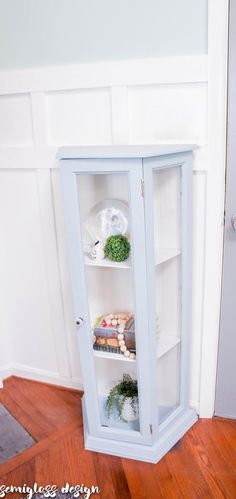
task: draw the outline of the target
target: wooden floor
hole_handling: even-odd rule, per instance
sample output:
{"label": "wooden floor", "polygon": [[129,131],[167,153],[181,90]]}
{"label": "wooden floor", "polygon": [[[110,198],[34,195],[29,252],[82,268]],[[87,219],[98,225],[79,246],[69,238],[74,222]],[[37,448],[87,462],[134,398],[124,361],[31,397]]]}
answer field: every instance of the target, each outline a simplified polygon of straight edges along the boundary
{"label": "wooden floor", "polygon": [[[31,434],[37,442],[34,446],[0,466],[0,484],[27,485],[31,486],[36,482],[41,485],[51,483],[61,487],[66,481],[71,484],[98,485],[101,490],[100,494],[95,494],[90,497],[108,499],[154,499],[165,498],[170,499],[217,498],[236,499],[236,422],[225,420],[200,420],[162,460],[155,465],[93,453],[84,450],[80,397],[80,393],[22,379],[12,377],[4,382],[4,389],[0,391],[0,400],[5,406]],[[14,496],[8,494],[9,499]]]}

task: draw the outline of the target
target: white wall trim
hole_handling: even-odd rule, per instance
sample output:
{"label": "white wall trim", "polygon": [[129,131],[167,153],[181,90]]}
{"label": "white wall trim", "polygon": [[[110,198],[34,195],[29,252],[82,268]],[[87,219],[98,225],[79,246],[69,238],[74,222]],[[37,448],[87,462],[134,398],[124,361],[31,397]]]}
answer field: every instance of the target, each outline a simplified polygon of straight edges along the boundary
{"label": "white wall trim", "polygon": [[[0,380],[5,381],[3,380],[11,376],[16,376],[32,380],[38,381],[68,388],[72,388],[80,390],[83,390],[82,380],[78,378],[69,379],[60,375],[56,372],[47,371],[34,368],[24,365],[15,363],[5,367],[1,368],[0,373]],[[2,384],[1,382],[0,387],[2,389]]]}
{"label": "white wall trim", "polygon": [[225,180],[226,142],[227,81],[228,26],[228,0],[209,0],[208,30],[209,34],[208,51],[209,66],[208,73],[208,131],[209,165],[207,176],[206,221],[205,281],[204,286],[203,320],[202,343],[202,355],[200,389],[200,417],[212,417],[214,413],[215,391],[218,345],[220,309],[223,243],[223,224]]}
{"label": "white wall trim", "polygon": [[41,222],[41,226],[45,266],[48,288],[48,299],[51,322],[51,327],[53,332],[58,369],[61,376],[69,378],[71,375],[68,348],[65,333],[65,323],[64,310],[61,291],[61,286],[56,236],[55,229],[54,209],[51,182],[50,170],[37,170],[37,181]]}
{"label": "white wall trim", "polygon": [[191,399],[189,401],[189,406],[194,409],[195,409],[196,412],[199,416],[199,400]]}
{"label": "white wall trim", "polygon": [[82,64],[74,66],[53,67],[0,72],[0,94],[7,94],[39,92],[71,90],[81,88],[93,88],[117,86],[148,85],[161,84],[202,82],[207,80],[207,55],[195,55],[193,56],[186,56],[168,57],[148,59],[128,60],[103,62],[86,64]]}
{"label": "white wall trim", "polygon": [[5,379],[12,375],[11,368],[9,365],[8,366],[4,366],[1,368],[0,369],[0,389],[3,388],[3,383],[4,379]]}
{"label": "white wall trim", "polygon": [[190,402],[190,406],[195,408],[199,415],[200,371],[202,347],[202,334],[203,312],[204,282],[204,273],[205,237],[205,224],[206,202],[206,195],[207,171],[195,171],[193,177],[193,225],[194,231],[192,256],[193,260],[193,267],[192,271],[193,279],[192,308],[192,328],[191,351],[191,363]]}

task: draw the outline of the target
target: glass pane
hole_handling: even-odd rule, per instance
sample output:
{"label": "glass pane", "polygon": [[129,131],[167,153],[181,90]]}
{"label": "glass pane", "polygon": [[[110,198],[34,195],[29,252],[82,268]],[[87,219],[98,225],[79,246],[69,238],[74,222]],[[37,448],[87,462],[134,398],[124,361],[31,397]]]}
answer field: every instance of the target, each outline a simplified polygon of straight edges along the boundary
{"label": "glass pane", "polygon": [[84,252],[84,259],[90,320],[90,332],[92,339],[94,363],[100,412],[100,426],[130,430],[139,431],[139,421],[136,358],[135,323],[133,284],[132,279],[132,244],[130,230],[129,203],[129,179],[127,173],[118,173],[98,174],[77,174],[78,197],[79,201]]}
{"label": "glass pane", "polygon": [[153,170],[154,221],[155,259],[155,286],[157,355],[159,418],[159,423],[163,422],[180,403],[180,362],[181,322],[181,227],[180,204],[180,179],[181,171],[179,167]]}

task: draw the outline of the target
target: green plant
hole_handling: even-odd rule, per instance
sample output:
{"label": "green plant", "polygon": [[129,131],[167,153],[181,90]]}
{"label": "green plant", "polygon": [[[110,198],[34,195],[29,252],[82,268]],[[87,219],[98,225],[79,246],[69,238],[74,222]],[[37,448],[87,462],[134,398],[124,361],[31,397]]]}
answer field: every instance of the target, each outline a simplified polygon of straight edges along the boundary
{"label": "green plant", "polygon": [[130,244],[126,236],[120,235],[113,235],[115,236],[110,236],[106,241],[104,249],[105,256],[111,260],[113,261],[120,262],[125,260],[129,257],[130,249]]}
{"label": "green plant", "polygon": [[122,413],[124,406],[126,400],[129,399],[129,402],[132,408],[133,414],[136,415],[137,411],[138,391],[137,380],[133,379],[131,375],[125,373],[122,380],[110,390],[108,397],[107,396],[106,406],[108,417],[109,418],[116,407],[117,407],[118,418],[123,421],[128,422],[123,418]]}

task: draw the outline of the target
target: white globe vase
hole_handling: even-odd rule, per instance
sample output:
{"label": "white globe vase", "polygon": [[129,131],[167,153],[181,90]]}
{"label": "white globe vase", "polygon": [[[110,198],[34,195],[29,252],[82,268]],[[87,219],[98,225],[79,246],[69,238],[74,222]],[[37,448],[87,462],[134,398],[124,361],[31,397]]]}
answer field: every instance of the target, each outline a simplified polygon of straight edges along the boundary
{"label": "white globe vase", "polygon": [[126,421],[128,422],[135,421],[137,420],[139,416],[138,405],[138,400],[136,397],[135,406],[135,412],[132,407],[131,404],[132,399],[129,397],[128,396],[125,400],[122,412],[122,418]]}

